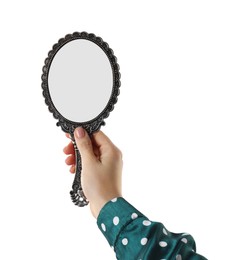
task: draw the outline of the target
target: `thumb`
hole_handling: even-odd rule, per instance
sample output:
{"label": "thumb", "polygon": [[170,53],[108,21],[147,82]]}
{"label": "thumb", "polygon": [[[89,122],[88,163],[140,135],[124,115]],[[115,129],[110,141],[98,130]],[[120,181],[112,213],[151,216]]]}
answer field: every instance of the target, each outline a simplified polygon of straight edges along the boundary
{"label": "thumb", "polygon": [[74,132],[74,136],[76,143],[78,149],[81,155],[82,160],[86,161],[93,160],[95,157],[91,140],[87,132],[81,127],[77,127]]}

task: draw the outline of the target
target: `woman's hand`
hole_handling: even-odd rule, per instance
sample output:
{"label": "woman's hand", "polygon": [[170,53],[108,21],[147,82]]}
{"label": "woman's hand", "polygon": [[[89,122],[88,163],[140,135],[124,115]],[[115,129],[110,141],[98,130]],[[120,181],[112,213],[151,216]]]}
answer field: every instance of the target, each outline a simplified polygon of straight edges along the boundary
{"label": "woman's hand", "polygon": [[[83,191],[90,203],[90,208],[94,217],[97,218],[102,207],[110,200],[116,197],[122,197],[122,168],[123,164],[122,159],[122,153],[102,131],[95,132],[91,138],[83,128],[79,127],[74,132],[75,140],[81,156],[82,167],[81,178],[81,182]],[[70,142],[63,150],[65,154],[69,155],[66,160],[66,164],[71,166],[70,169],[71,174],[75,172],[75,154],[72,142]]]}

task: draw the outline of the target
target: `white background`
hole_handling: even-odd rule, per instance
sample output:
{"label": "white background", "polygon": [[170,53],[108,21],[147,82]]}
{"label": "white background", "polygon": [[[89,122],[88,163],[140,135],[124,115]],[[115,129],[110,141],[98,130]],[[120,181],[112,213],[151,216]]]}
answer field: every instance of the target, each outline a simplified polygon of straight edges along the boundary
{"label": "white background", "polygon": [[69,194],[73,178],[64,162],[63,148],[68,142],[45,105],[41,89],[41,69],[48,52],[54,43],[66,34],[76,31],[92,32],[104,39],[114,51],[121,68],[122,84],[120,97],[103,130],[123,152],[124,159],[123,182],[124,197],[152,220],[163,222],[168,229],[174,232],[187,232],[192,234],[196,241],[198,251],[209,259],[248,259],[247,252],[249,231],[248,190],[249,156],[249,125],[248,121],[249,105],[248,77],[249,63],[249,7],[246,1],[80,1],[2,1],[0,5],[0,73],[1,152],[0,195],[1,202],[0,227],[0,259],[116,259],[87,208],[77,208],[72,204]]}

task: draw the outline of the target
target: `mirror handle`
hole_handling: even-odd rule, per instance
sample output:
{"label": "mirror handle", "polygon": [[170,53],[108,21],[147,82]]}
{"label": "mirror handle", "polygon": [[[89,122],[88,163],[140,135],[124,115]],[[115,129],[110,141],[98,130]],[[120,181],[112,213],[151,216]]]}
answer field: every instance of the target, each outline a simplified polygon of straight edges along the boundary
{"label": "mirror handle", "polygon": [[89,202],[86,197],[82,189],[81,182],[81,168],[82,170],[81,158],[80,153],[76,145],[76,143],[74,139],[72,137],[73,146],[74,144],[75,154],[75,160],[76,164],[75,177],[72,185],[72,189],[70,192],[71,198],[74,204],[80,207],[84,207],[84,206],[88,205]]}

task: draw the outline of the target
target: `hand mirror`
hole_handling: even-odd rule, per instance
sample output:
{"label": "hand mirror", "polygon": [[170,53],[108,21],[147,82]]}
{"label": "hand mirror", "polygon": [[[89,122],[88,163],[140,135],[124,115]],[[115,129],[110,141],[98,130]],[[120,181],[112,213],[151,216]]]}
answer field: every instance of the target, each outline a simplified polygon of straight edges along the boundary
{"label": "hand mirror", "polygon": [[102,125],[105,125],[104,119],[108,117],[113,108],[119,94],[120,80],[119,66],[112,50],[106,42],[93,34],[75,32],[67,35],[58,41],[49,52],[42,70],[42,83],[43,95],[49,110],[58,121],[56,126],[60,126],[63,131],[70,134],[75,150],[76,169],[75,176],[70,194],[74,204],[81,207],[87,205],[88,201],[84,194],[81,184],[81,158],[74,139],[74,129],[80,126],[84,128],[90,136],[94,132],[99,130]]}

